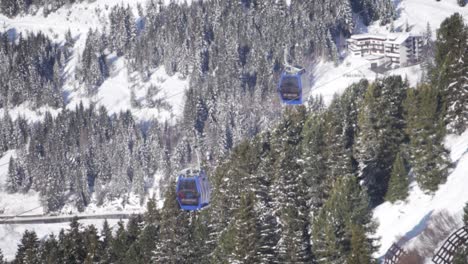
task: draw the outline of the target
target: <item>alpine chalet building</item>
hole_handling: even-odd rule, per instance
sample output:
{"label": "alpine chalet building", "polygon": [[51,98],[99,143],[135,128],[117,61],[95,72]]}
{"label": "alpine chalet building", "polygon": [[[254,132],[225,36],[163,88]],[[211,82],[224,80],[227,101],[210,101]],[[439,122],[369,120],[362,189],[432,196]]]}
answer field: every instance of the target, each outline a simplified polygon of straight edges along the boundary
{"label": "alpine chalet building", "polygon": [[352,35],[347,41],[348,53],[353,56],[368,57],[374,59],[377,57],[381,57],[386,62],[390,62],[391,66],[396,67],[404,66],[418,62],[420,59],[423,42],[421,36],[414,36],[408,33],[392,33],[387,35],[373,34],[362,34]]}

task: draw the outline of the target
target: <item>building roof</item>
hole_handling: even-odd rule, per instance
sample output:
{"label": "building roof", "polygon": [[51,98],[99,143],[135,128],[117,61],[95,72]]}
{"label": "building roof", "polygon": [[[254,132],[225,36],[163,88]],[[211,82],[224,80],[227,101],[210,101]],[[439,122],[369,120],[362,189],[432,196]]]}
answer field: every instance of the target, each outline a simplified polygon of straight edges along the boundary
{"label": "building roof", "polygon": [[404,43],[410,36],[410,34],[408,33],[391,33],[387,35],[387,40],[386,42],[393,44],[399,44],[397,45]]}
{"label": "building roof", "polygon": [[368,39],[374,39],[385,40],[386,38],[386,36],[378,34],[373,34],[367,33],[365,34],[359,34],[353,35],[352,34],[351,39],[357,40]]}

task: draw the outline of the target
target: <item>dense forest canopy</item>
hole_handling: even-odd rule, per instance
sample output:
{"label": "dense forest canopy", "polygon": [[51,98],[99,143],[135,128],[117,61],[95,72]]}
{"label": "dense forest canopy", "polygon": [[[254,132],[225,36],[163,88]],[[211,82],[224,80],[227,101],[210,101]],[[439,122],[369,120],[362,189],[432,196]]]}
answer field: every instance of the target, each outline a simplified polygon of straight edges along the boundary
{"label": "dense forest canopy", "polygon": [[[432,193],[446,180],[451,164],[442,141],[447,132],[461,134],[468,126],[468,99],[467,84],[468,66],[467,27],[458,13],[443,21],[434,44],[434,58],[427,60],[428,77],[415,88],[400,76],[389,76],[371,83],[366,80],[353,84],[326,107],[320,97],[310,98],[307,106],[281,108],[275,91],[285,49],[290,55],[291,61],[309,67],[319,59],[340,61],[338,39],[353,33],[356,13],[366,23],[379,19],[383,23],[390,22],[395,13],[389,0],[337,1],[274,1],[196,1],[192,3],[162,5],[159,1],[150,1],[135,14],[127,6],[114,6],[110,12],[108,28],[90,30],[76,70],[76,79],[92,96],[109,75],[110,53],[125,58],[130,69],[148,77],[152,69],[163,66],[169,74],[181,73],[190,79],[183,114],[175,124],[155,121],[138,122],[129,111],[110,115],[104,107],[78,105],[74,110],[62,110],[58,115],[46,114],[43,120],[31,124],[21,117],[13,119],[6,110],[0,120],[0,152],[15,150],[17,155],[9,161],[7,191],[14,193],[34,190],[40,193],[42,203],[48,212],[58,211],[66,204],[72,204],[81,211],[91,202],[101,204],[114,199],[126,200],[131,194],[138,195],[143,203],[148,186],[157,172],[163,175],[165,202],[162,210],[157,210],[154,199],[149,199],[146,215],[133,217],[125,227],[122,222],[114,235],[106,225],[99,234],[94,226],[84,227],[74,221],[68,230],[40,241],[34,232],[25,232],[17,253],[15,263],[262,263],[372,263],[378,240],[372,236],[377,224],[372,220],[371,209],[384,201],[404,200],[408,194],[409,170],[425,192]],[[40,33],[20,37],[12,42],[5,32],[0,47],[0,106],[5,110],[19,106],[63,108],[67,100],[63,93],[62,73],[76,43],[70,33],[60,46]],[[175,191],[170,180],[175,172],[194,162],[198,147],[213,186],[212,202],[207,209],[194,213],[181,211],[175,199]],[[0,11],[11,17],[27,13],[48,3],[41,1],[0,0]],[[53,9],[72,2],[56,1]],[[139,24],[134,23],[137,16],[141,19]]]}

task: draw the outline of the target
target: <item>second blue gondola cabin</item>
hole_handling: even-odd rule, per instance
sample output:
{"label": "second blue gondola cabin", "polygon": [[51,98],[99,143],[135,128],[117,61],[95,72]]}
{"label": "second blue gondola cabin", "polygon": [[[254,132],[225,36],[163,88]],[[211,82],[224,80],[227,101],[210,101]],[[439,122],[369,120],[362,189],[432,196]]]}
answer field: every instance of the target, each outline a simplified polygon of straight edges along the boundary
{"label": "second blue gondola cabin", "polygon": [[281,101],[286,104],[293,105],[297,105],[302,104],[302,85],[301,76],[302,72],[293,73],[283,72],[280,79],[278,87],[278,91],[280,96]]}
{"label": "second blue gondola cabin", "polygon": [[207,177],[203,170],[198,170],[186,169],[179,174],[177,181],[176,192],[177,196],[177,200],[181,208],[181,209],[190,211],[199,210],[208,205],[210,200],[211,191],[211,187]]}

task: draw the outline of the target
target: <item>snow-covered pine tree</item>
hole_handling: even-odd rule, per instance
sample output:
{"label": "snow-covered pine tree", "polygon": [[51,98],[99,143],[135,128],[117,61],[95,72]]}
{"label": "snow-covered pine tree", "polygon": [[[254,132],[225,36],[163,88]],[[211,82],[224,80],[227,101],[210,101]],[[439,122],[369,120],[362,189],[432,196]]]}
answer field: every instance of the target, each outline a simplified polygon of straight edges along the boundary
{"label": "snow-covered pine tree", "polygon": [[35,232],[33,231],[26,230],[23,234],[16,253],[15,258],[15,263],[20,263],[39,264],[39,247],[40,243],[37,236]]}
{"label": "snow-covered pine tree", "polygon": [[306,111],[304,107],[287,110],[284,118],[274,132],[272,139],[272,148],[277,156],[274,166],[274,179],[272,188],[274,212],[278,219],[280,233],[278,242],[275,249],[278,261],[283,262],[306,263],[312,261],[312,256],[310,248],[308,229],[309,225],[308,220],[308,212],[306,202],[307,195],[300,164],[298,160],[300,156],[300,146],[302,129],[304,124]]}
{"label": "snow-covered pine tree", "polygon": [[405,102],[406,119],[407,123],[406,131],[409,137],[410,141],[408,149],[409,156],[408,160],[414,173],[416,181],[424,191],[433,192],[437,190],[439,184],[445,182],[450,164],[447,150],[444,147],[442,141],[445,134],[445,129],[438,110],[438,91],[430,85],[426,84],[422,84],[416,89],[409,89],[407,93],[407,98]]}
{"label": "snow-covered pine tree", "polygon": [[113,237],[112,230],[109,225],[107,220],[105,220],[101,231],[100,234],[99,248],[99,252],[98,254],[102,263],[111,263],[113,260],[113,255],[111,249],[113,241]]}
{"label": "snow-covered pine tree", "polygon": [[464,132],[468,127],[468,55],[468,32],[468,27],[466,27],[464,37],[465,35],[465,41],[461,42],[462,47],[456,47],[453,49],[461,49],[462,52],[454,64],[450,66],[454,75],[449,81],[449,84],[447,88],[447,113],[445,119],[447,123],[447,128],[448,132],[460,134]]}
{"label": "snow-covered pine tree", "polygon": [[5,263],[4,258],[1,248],[0,251],[0,264],[6,264],[6,261]]}
{"label": "snow-covered pine tree", "polygon": [[466,53],[468,49],[467,41],[468,37],[468,30],[464,23],[462,15],[456,13],[443,21],[437,33],[437,37],[435,45],[435,66],[432,73],[432,84],[440,90],[445,109],[445,121],[448,125],[448,133],[461,133],[466,129],[467,119],[467,103],[468,97],[466,75],[467,70]]}
{"label": "snow-covered pine tree", "polygon": [[[329,198],[325,203],[316,217],[312,220],[311,239],[311,243],[317,263],[324,263],[331,264],[346,263],[346,260],[350,260],[357,256],[362,257],[369,257],[375,251],[374,240],[366,236],[371,235],[375,230],[375,225],[372,219],[372,213],[368,204],[368,199],[365,191],[361,190],[356,178],[352,176],[350,177],[341,177],[334,183],[332,191]],[[354,235],[355,240],[353,243],[353,225],[358,226],[361,230]],[[349,246],[354,243],[355,247]]]}
{"label": "snow-covered pine tree", "polygon": [[63,258],[64,263],[83,263],[87,255],[82,230],[82,225],[78,222],[78,218],[74,217],[71,223],[69,228],[65,234],[62,242],[62,246],[64,250],[63,254],[64,260]]}
{"label": "snow-covered pine tree", "polygon": [[100,261],[99,248],[100,242],[100,238],[98,234],[98,231],[94,225],[89,225],[84,228],[83,233],[84,245],[86,253],[86,258],[85,256],[84,263],[87,264],[92,264]]}
{"label": "snow-covered pine tree", "polygon": [[307,188],[308,195],[307,200],[307,205],[312,213],[316,213],[318,209],[322,206],[326,199],[327,191],[327,173],[326,160],[325,127],[323,114],[312,114],[305,123],[302,133],[303,133],[302,148],[301,158],[303,159],[303,176],[304,182]]}
{"label": "snow-covered pine tree", "polygon": [[351,251],[349,255],[348,259],[346,263],[351,264],[369,264],[374,263],[372,256],[372,250],[369,246],[369,241],[366,235],[366,230],[358,225],[351,225]]}
{"label": "snow-covered pine tree", "polygon": [[397,155],[393,164],[389,182],[388,187],[387,193],[385,195],[385,200],[389,201],[393,203],[399,200],[405,200],[408,195],[409,181],[408,176],[408,172],[403,156],[400,150]]}
{"label": "snow-covered pine tree", "polygon": [[397,154],[404,139],[404,134],[403,101],[406,95],[406,91],[407,85],[400,76],[396,76],[378,80],[369,86],[365,95],[359,114],[359,124],[358,138],[355,147],[356,158],[359,162],[360,176],[363,180],[369,194],[372,205],[376,205],[382,202],[388,186],[388,182],[392,165]]}
{"label": "snow-covered pine tree", "polygon": [[[220,263],[258,263],[258,254],[257,256],[259,234],[256,221],[255,204],[256,203],[254,194],[248,191],[241,194],[240,205],[230,225],[222,236],[219,242],[223,248],[222,252],[227,255],[219,256],[221,261]],[[215,256],[217,253],[215,249]]]}
{"label": "snow-covered pine tree", "polygon": [[53,234],[49,234],[49,236],[45,239],[44,239],[40,245],[39,251],[40,253],[40,263],[59,263],[59,262],[61,258],[61,254],[59,245],[55,235]]}
{"label": "snow-covered pine tree", "polygon": [[161,215],[159,237],[153,257],[153,261],[160,263],[170,263],[174,264],[179,263],[185,263],[189,256],[191,244],[191,236],[192,232],[189,220],[190,220],[190,215],[188,212],[181,210],[177,202],[174,188],[170,188],[166,191],[165,200]]}
{"label": "snow-covered pine tree", "polygon": [[128,250],[130,246],[128,239],[127,233],[125,229],[124,223],[123,221],[119,221],[117,225],[117,230],[113,239],[112,238],[111,248],[111,252],[112,258],[111,263],[115,263],[113,262],[120,263],[125,262],[126,255]]}
{"label": "snow-covered pine tree", "polygon": [[21,189],[20,188],[22,184],[22,179],[21,175],[18,174],[18,172],[15,160],[12,156],[10,159],[8,165],[8,172],[6,182],[6,190],[11,193],[14,193]]}

